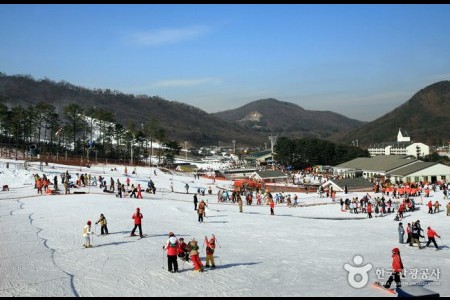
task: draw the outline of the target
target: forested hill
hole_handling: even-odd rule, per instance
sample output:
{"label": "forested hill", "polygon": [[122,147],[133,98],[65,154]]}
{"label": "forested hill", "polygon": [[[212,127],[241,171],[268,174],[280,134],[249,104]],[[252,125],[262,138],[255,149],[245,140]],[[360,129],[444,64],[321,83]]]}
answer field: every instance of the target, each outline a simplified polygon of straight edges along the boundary
{"label": "forested hill", "polygon": [[253,145],[261,144],[266,141],[267,137],[243,128],[225,121],[195,107],[175,101],[170,101],[157,97],[152,97],[144,95],[136,96],[106,89],[89,89],[73,85],[64,81],[58,83],[48,79],[36,80],[29,76],[10,76],[0,73],[0,96],[9,107],[20,105],[26,107],[43,102],[54,105],[58,114],[62,114],[63,108],[69,104],[75,103],[86,109],[94,106],[98,109],[104,109],[112,112],[115,120],[125,127],[130,123],[139,124],[149,122],[153,119],[158,121],[158,125],[165,130],[167,137],[172,140],[182,141],[186,140],[195,145],[205,145],[216,144],[220,141],[230,144],[232,139],[236,140],[238,144]]}
{"label": "forested hill", "polygon": [[335,135],[331,139],[332,141],[346,144],[350,144],[353,140],[357,139],[361,147],[367,147],[374,143],[383,142],[396,141],[397,135],[399,128],[406,131],[413,142],[421,142],[430,145],[441,145],[450,141],[450,81],[440,81],[424,88],[417,92],[410,100],[381,117],[363,126],[347,132],[341,132]]}

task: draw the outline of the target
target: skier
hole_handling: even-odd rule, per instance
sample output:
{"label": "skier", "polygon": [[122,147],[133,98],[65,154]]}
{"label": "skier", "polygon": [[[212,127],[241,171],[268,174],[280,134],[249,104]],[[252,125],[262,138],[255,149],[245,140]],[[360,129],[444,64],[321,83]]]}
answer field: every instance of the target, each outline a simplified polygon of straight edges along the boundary
{"label": "skier", "polygon": [[392,270],[393,272],[384,286],[386,289],[390,288],[392,281],[395,279],[397,289],[401,287],[400,274],[403,270],[404,269],[400,254],[399,248],[394,248],[392,251],[392,260],[393,258],[392,265]]}
{"label": "skier", "polygon": [[101,231],[101,235],[106,234],[108,234],[107,221],[103,214],[100,214],[100,218],[99,219],[95,224],[96,224],[100,223]]}
{"label": "skier", "polygon": [[431,200],[430,200],[427,205],[429,209],[428,214],[433,214],[433,205]]}
{"label": "skier", "polygon": [[400,222],[398,227],[399,239],[399,243],[403,244],[404,242],[404,235],[405,231],[402,225],[402,222]]}
{"label": "skier", "polygon": [[437,251],[439,248],[435,240],[435,236],[440,237],[429,225],[427,228],[427,230],[428,242],[427,242],[426,246],[427,248],[432,241],[435,247]]}
{"label": "skier", "polygon": [[410,246],[412,246],[411,239],[411,232],[412,228],[411,223],[408,223],[407,226],[406,231],[407,235],[407,239],[406,243],[409,243]]}
{"label": "skier", "polygon": [[214,256],[213,256],[215,248],[215,237],[213,234],[211,238],[208,242],[207,236],[205,236],[206,252],[206,263],[205,267],[209,268],[211,262],[211,268],[215,268]]}
{"label": "skier", "polygon": [[186,182],[185,186],[186,190],[186,194],[188,194],[189,186]]}
{"label": "skier", "polygon": [[238,206],[239,204],[239,212],[241,212],[242,214],[243,210],[243,202],[241,197],[239,197]]}
{"label": "skier", "polygon": [[141,238],[143,237],[141,225],[141,220],[143,217],[143,216],[140,212],[140,207],[136,208],[136,212],[137,213],[133,214],[132,219],[134,219],[134,227],[131,233],[131,236],[135,236],[135,231],[138,226],[139,230],[139,233]]}
{"label": "skier", "polygon": [[194,271],[199,272],[203,272],[204,269],[201,261],[199,257],[198,249],[199,249],[197,241],[193,238],[189,243],[187,247],[189,251],[190,258],[193,263],[194,267]]}
{"label": "skier", "polygon": [[88,220],[86,225],[84,226],[83,231],[83,236],[85,239],[85,244],[83,246],[86,248],[91,248],[92,246],[90,240],[90,236],[94,234],[93,233],[91,230],[91,222],[92,221]]}
{"label": "skier", "polygon": [[174,192],[173,185],[173,181],[171,181],[170,184],[171,192]]}
{"label": "skier", "polygon": [[143,199],[141,198],[143,198],[142,193],[141,185],[139,183],[137,186],[137,198]]}
{"label": "skier", "polygon": [[446,207],[447,207],[447,216],[449,216],[450,214],[450,202],[449,202]]}
{"label": "skier", "polygon": [[436,200],[434,204],[434,213],[439,213],[439,209],[440,205],[438,201]]}
{"label": "skier", "polygon": [[270,204],[270,209],[271,215],[274,215],[274,208],[275,204],[273,200],[274,199],[271,199]]}
{"label": "skier", "polygon": [[197,206],[198,200],[196,192],[193,197],[194,205],[194,210],[197,210]]}
{"label": "skier", "polygon": [[372,204],[370,201],[367,205],[367,208],[368,218],[372,218]]}
{"label": "skier", "polygon": [[169,238],[167,241],[165,246],[163,246],[163,250],[167,250],[168,267],[168,271],[172,273],[174,273],[178,272],[178,268],[177,257],[178,253],[179,245],[178,241],[173,232],[169,232]]}
{"label": "skier", "polygon": [[206,205],[204,201],[201,201],[198,207],[197,214],[198,212],[198,222],[201,223],[203,222],[203,218],[205,211],[205,207]]}

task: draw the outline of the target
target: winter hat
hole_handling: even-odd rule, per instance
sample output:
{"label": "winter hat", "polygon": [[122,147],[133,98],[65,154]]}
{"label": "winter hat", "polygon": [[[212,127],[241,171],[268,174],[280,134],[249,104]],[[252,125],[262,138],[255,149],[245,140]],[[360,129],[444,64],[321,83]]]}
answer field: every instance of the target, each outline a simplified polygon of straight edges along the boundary
{"label": "winter hat", "polygon": [[91,221],[89,219],[87,222],[87,225],[91,225]]}
{"label": "winter hat", "polygon": [[139,206],[137,209],[136,207],[136,211],[140,211],[140,210]]}
{"label": "winter hat", "polygon": [[399,248],[394,248],[392,251],[392,252],[397,253],[399,253],[399,251],[400,253]]}
{"label": "winter hat", "polygon": [[427,229],[431,229],[429,225],[427,228]]}
{"label": "winter hat", "polygon": [[399,225],[403,225],[402,221],[401,223],[400,221]]}
{"label": "winter hat", "polygon": [[173,232],[169,232],[169,237],[172,236],[174,236],[174,233]]}

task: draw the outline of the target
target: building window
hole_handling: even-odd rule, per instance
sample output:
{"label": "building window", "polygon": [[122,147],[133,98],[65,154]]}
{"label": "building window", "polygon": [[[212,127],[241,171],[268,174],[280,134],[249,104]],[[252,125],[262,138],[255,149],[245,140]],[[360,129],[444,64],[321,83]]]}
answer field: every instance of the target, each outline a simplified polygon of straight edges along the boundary
{"label": "building window", "polygon": [[406,182],[409,183],[411,182],[411,178],[410,177],[406,177]]}
{"label": "building window", "polygon": [[423,176],[423,180],[424,182],[428,182],[428,177],[427,176]]}
{"label": "building window", "polygon": [[[417,176],[415,177],[414,178],[415,182],[419,182],[419,177]],[[425,176],[424,179],[426,182]]]}

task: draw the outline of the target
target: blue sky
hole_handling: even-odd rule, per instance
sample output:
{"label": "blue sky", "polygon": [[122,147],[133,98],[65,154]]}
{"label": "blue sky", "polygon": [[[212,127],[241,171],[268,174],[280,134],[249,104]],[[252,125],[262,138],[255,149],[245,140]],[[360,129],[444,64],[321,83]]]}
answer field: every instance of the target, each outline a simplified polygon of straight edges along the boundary
{"label": "blue sky", "polygon": [[89,88],[107,88],[133,94],[157,95],[168,100],[186,103],[211,113],[236,108],[258,99],[272,98],[297,104],[308,110],[332,111],[363,121],[374,120],[407,101],[419,90],[437,81],[450,80],[450,5],[303,5],[229,5],[182,5],[178,4],[164,5],[10,5],[0,4],[0,71],[9,75],[28,74],[37,79],[48,78],[55,81],[65,80],[73,84]]}

